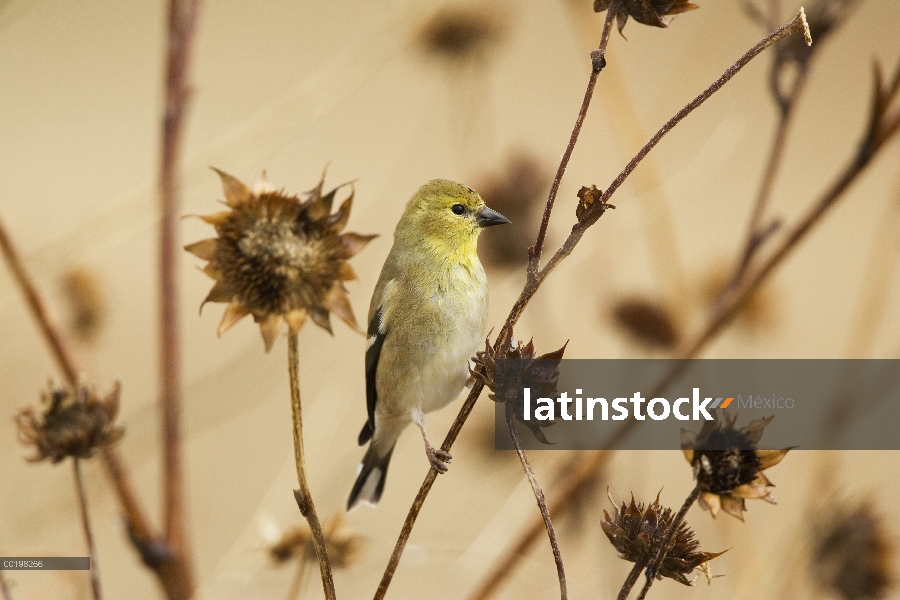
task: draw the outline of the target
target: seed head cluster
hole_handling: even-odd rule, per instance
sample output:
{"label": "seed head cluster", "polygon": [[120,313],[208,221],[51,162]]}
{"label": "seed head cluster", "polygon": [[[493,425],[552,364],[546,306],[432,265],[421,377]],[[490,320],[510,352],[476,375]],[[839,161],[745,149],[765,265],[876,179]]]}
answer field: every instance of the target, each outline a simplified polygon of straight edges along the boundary
{"label": "seed head cluster", "polygon": [[79,384],[76,390],[66,387],[57,388],[51,383],[42,393],[43,411],[39,412],[32,407],[23,408],[15,417],[20,440],[25,445],[34,447],[36,454],[27,460],[35,462],[48,459],[55,464],[68,457],[79,458],[91,458],[98,447],[118,441],[124,433],[124,429],[114,424],[119,405],[119,383],[115,384],[105,397],[98,396],[95,390],[83,384]]}
{"label": "seed head cluster", "polygon": [[285,321],[293,335],[297,333],[308,318],[331,333],[330,313],[334,313],[355,329],[359,330],[342,282],[357,278],[347,260],[358,252],[375,236],[341,232],[347,224],[353,200],[352,191],[334,214],[331,209],[338,188],[323,194],[323,180],[304,198],[273,189],[265,178],[252,190],[231,175],[217,171],[221,178],[228,210],[200,217],[215,227],[218,237],[204,240],[185,246],[186,250],[209,262],[203,270],[217,282],[203,302],[224,302],[228,304],[218,330],[219,336],[249,313],[260,326],[266,349],[270,350]]}
{"label": "seed head cluster", "polygon": [[[650,504],[636,503],[633,494],[629,505],[623,503],[618,508],[610,496],[614,509],[612,516],[605,510],[601,527],[620,557],[628,561],[645,565],[655,558],[657,552],[665,537],[674,515],[670,509],[659,504],[659,496]],[[667,577],[686,585],[693,585],[693,579],[686,578],[696,569],[706,569],[705,563],[725,552],[699,552],[699,542],[694,537],[694,533],[683,519],[679,524],[675,534],[671,539],[668,551],[656,573],[657,580]]]}
{"label": "seed head cluster", "polygon": [[746,499],[763,499],[772,504],[776,503],[768,488],[774,486],[762,471],[779,463],[790,449],[770,450],[756,448],[765,427],[774,417],[753,420],[744,428],[735,428],[736,415],[730,419],[726,416],[712,421],[705,421],[699,433],[682,429],[682,448],[687,461],[692,465],[695,477],[700,488],[699,504],[715,517],[720,509],[742,520],[742,514],[746,509]]}

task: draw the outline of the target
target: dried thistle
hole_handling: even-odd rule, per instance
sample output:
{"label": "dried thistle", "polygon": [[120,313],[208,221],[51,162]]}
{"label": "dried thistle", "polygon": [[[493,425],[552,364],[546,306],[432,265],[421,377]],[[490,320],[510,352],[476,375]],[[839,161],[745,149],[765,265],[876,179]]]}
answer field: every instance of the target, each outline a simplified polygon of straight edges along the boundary
{"label": "dried thistle", "polygon": [[[654,502],[647,506],[636,503],[633,495],[628,506],[623,502],[619,508],[610,496],[615,511],[612,516],[604,509],[601,527],[621,559],[645,565],[654,559],[674,516],[670,509],[659,504],[659,494]],[[693,585],[696,576],[691,581],[686,577],[696,569],[708,572],[707,562],[719,556],[725,552],[699,552],[699,542],[694,537],[694,533],[686,522],[682,520],[670,542],[667,554],[656,572],[656,579],[671,578],[685,585]]]}
{"label": "dried thistle", "polygon": [[[280,538],[266,548],[269,555],[276,564],[280,565],[292,560],[298,559],[304,562],[317,562],[317,557],[315,547],[309,528],[297,525],[284,530]],[[342,532],[343,520],[337,517],[332,521],[325,539],[329,558],[333,567],[338,568],[345,568],[350,566],[358,557],[363,545],[363,536]]]}
{"label": "dried thistle", "polygon": [[120,386],[117,381],[105,397],[99,397],[94,389],[80,383],[75,391],[68,387],[56,388],[51,382],[42,393],[42,402],[45,406],[44,412],[37,413],[33,407],[22,408],[15,417],[20,440],[23,444],[35,447],[36,455],[28,459],[34,463],[48,458],[55,464],[68,457],[79,458],[90,458],[98,447],[118,441],[124,433],[124,428],[113,424],[118,411]]}
{"label": "dried thistle", "polygon": [[613,308],[613,317],[616,324],[631,337],[647,347],[668,350],[673,348],[678,344],[680,337],[680,332],[675,319],[668,306],[660,302],[642,298],[634,297],[619,301]]}
{"label": "dried thistle", "polygon": [[705,421],[699,433],[682,429],[682,449],[687,460],[692,466],[700,491],[700,505],[715,517],[720,509],[742,520],[742,514],[746,509],[745,500],[760,498],[776,505],[768,487],[774,487],[762,471],[779,463],[790,449],[772,450],[756,448],[764,429],[774,416],[751,421],[747,426],[739,429],[734,426],[737,415],[730,418],[726,416],[713,421]]}
{"label": "dried thistle", "polygon": [[533,397],[555,397],[557,393],[559,367],[566,345],[555,351],[536,357],[532,339],[528,344],[518,343],[512,336],[512,332],[508,329],[507,342],[500,350],[495,352],[487,340],[485,350],[477,353],[473,361],[479,369],[472,370],[472,375],[483,382],[492,392],[489,397],[496,402],[503,403],[511,408],[515,419],[525,425],[541,443],[550,444],[540,429],[551,425],[552,421],[525,420],[521,398],[521,391],[526,387],[531,388]]}
{"label": "dried thistle", "polygon": [[330,212],[338,187],[323,195],[324,177],[304,199],[275,190],[265,178],[252,190],[232,176],[216,170],[222,180],[228,210],[200,217],[215,227],[218,236],[185,246],[186,250],[209,262],[203,271],[217,282],[201,305],[208,301],[229,303],[217,332],[221,335],[249,313],[260,326],[266,349],[270,350],[284,321],[292,334],[298,333],[308,317],[331,333],[330,312],[334,313],[355,329],[359,330],[343,285],[344,281],[355,279],[356,275],[347,261],[376,236],[341,232],[347,224],[353,199],[352,191],[335,213]]}
{"label": "dried thistle", "polygon": [[895,580],[892,570],[894,555],[894,548],[883,521],[868,502],[849,510],[845,509],[828,519],[825,528],[817,528],[817,538],[812,565],[814,580],[840,597],[849,600],[875,600],[886,597]]}
{"label": "dried thistle", "polygon": [[687,0],[594,0],[594,12],[601,12],[609,9],[612,4],[618,8],[616,15],[618,29],[621,34],[629,16],[633,18],[638,22],[646,25],[665,28],[669,25],[665,17],[675,15],[699,8],[699,6]]}
{"label": "dried thistle", "polygon": [[442,7],[424,24],[418,33],[417,40],[419,47],[428,54],[452,62],[462,62],[483,57],[486,51],[502,39],[504,31],[500,13],[480,8]]}
{"label": "dried thistle", "polygon": [[485,178],[483,182],[476,186],[487,203],[510,220],[511,224],[492,232],[479,246],[479,252],[489,265],[512,268],[528,263],[528,248],[530,241],[538,227],[542,202],[548,190],[549,175],[546,166],[535,157],[525,153],[517,153],[509,158],[503,172]]}

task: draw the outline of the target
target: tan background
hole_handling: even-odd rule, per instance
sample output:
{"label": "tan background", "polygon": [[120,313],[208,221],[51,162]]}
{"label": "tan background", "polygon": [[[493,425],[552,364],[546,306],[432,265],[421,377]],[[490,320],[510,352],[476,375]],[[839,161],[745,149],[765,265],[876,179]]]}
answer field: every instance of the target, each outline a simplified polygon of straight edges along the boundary
{"label": "tan background", "polygon": [[[552,168],[566,145],[603,20],[588,9],[589,1],[489,3],[506,33],[485,61],[453,67],[423,57],[415,33],[439,5],[408,0],[311,2],[207,0],[201,18],[182,173],[185,213],[213,213],[222,194],[210,164],[252,182],[264,168],[275,185],[296,191],[312,188],[326,163],[331,184],[356,179],[357,199],[348,229],[382,235],[352,262],[361,279],[349,284],[351,303],[362,320],[398,215],[418,185],[436,176],[476,183],[502,167],[510,151],[528,150]],[[128,430],[121,447],[151,515],[158,516],[159,476],[156,394],[155,195],[163,53],[164,3],[90,0],[1,0],[0,16],[0,212],[61,321],[66,317],[60,278],[74,267],[96,272],[107,305],[106,322],[95,345],[78,345],[79,360],[100,388],[123,381],[122,419]],[[617,209],[603,218],[530,305],[517,331],[548,351],[570,339],[566,357],[596,358],[646,355],[615,330],[608,315],[617,298],[637,292],[668,300],[689,328],[699,326],[701,282],[736,256],[776,119],[765,84],[771,57],[765,54],[669,136],[614,198]],[[256,327],[244,321],[220,340],[214,335],[222,306],[196,311],[210,284],[191,255],[181,259],[189,520],[201,598],[244,599],[284,598],[293,568],[274,569],[262,550],[266,537],[301,520],[291,494],[294,475],[284,339],[266,356]],[[894,143],[773,279],[766,320],[725,333],[704,355],[719,357],[897,357],[900,352],[900,184]],[[629,22],[625,40],[616,35],[551,225],[551,244],[560,242],[573,221],[575,193],[581,185],[606,186],[643,140],[762,36],[734,2],[703,2],[702,9],[678,18],[666,32]],[[898,453],[796,454],[771,471],[779,506],[752,503],[745,523],[692,510],[688,516],[706,550],[733,549],[713,563],[714,573],[728,575],[692,589],[664,581],[651,595],[681,598],[813,597],[805,571],[804,546],[810,520],[827,521],[841,501],[871,496],[897,534]],[[514,454],[491,455],[490,403],[483,398],[455,450],[453,467],[435,484],[391,589],[394,598],[465,598],[536,510]],[[5,268],[0,273],[0,555],[84,554],[69,467],[26,463],[10,416],[58,374]],[[773,212],[790,219],[802,212],[851,155],[866,115],[873,57],[894,66],[900,51],[900,2],[868,0],[820,53],[790,139],[783,175],[776,184]],[[363,338],[336,322],[334,338],[310,325],[301,333],[301,371],[313,494],[323,518],[342,511],[361,452],[354,442],[364,418]],[[370,597],[426,467],[419,437],[410,431],[399,441],[382,506],[350,514],[345,528],[367,538],[358,562],[335,576],[340,598]],[[104,474],[94,462],[85,468],[106,598],[159,598],[157,586],[127,542]],[[571,598],[613,598],[630,567],[615,557],[598,525],[603,502],[596,498],[580,521],[560,521]],[[663,487],[663,503],[678,506],[691,487],[690,470],[679,453],[643,452],[615,458],[608,481],[613,497],[650,499]],[[89,597],[84,573],[9,573],[15,600]],[[552,598],[558,585],[544,541],[524,561],[501,597]],[[523,282],[523,272],[491,270],[491,327],[501,323]],[[542,452],[533,457],[549,496],[562,453]],[[427,418],[432,439],[440,439],[456,412],[453,407]],[[184,220],[180,231],[184,243],[210,236],[211,228],[196,220]],[[855,336],[876,313],[866,296],[885,303],[873,336]],[[811,479],[825,463],[830,487]],[[311,579],[303,597],[320,597],[318,582]],[[659,240],[670,227],[677,247]]]}

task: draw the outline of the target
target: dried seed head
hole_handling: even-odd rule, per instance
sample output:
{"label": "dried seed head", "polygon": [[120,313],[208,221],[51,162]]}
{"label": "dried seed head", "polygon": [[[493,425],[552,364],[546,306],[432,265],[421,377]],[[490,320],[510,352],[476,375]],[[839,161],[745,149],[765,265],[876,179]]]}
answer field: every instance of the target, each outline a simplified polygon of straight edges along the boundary
{"label": "dried seed head", "polygon": [[[674,516],[671,509],[659,505],[659,494],[654,502],[647,506],[642,503],[637,504],[632,496],[629,506],[623,502],[619,508],[610,496],[614,509],[612,517],[605,509],[601,527],[620,557],[631,562],[647,564],[654,559]],[[683,519],[671,540],[667,554],[656,574],[657,579],[669,577],[685,585],[693,585],[693,580],[686,577],[696,569],[703,570],[706,563],[725,552],[712,553],[699,551],[699,543],[694,537],[694,533]]]}
{"label": "dried seed head", "polygon": [[678,343],[680,335],[674,316],[666,305],[660,302],[637,297],[620,300],[613,308],[613,317],[617,325],[634,340],[650,348],[669,350],[675,347]]}
{"label": "dried seed head", "polygon": [[428,54],[452,62],[464,62],[483,58],[488,50],[501,40],[504,33],[503,14],[481,8],[442,7],[421,28],[417,37],[418,46]]}
{"label": "dried seed head", "polygon": [[812,564],[814,580],[840,597],[849,600],[875,600],[886,597],[895,580],[892,568],[894,557],[894,548],[883,521],[867,502],[854,508],[841,510],[836,516],[829,519],[824,528],[820,525],[816,528],[817,538]]}
{"label": "dried seed head", "polygon": [[332,206],[338,187],[323,195],[324,177],[305,199],[274,190],[265,178],[252,191],[236,178],[217,170],[222,180],[228,210],[200,218],[216,227],[218,236],[188,245],[184,249],[209,262],[203,271],[217,281],[202,305],[208,302],[227,302],[228,306],[218,329],[219,336],[249,313],[259,324],[267,352],[271,349],[284,321],[292,334],[297,333],[308,318],[331,333],[330,312],[334,313],[355,329],[359,330],[343,285],[344,281],[355,279],[356,275],[347,261],[376,236],[341,232],[347,224],[353,198],[353,191],[334,214]]}
{"label": "dried seed head", "polygon": [[[282,537],[267,547],[267,551],[274,562],[278,565],[297,559],[306,562],[317,562],[317,556],[311,534],[307,526],[294,526],[284,531]],[[363,536],[341,532],[343,521],[338,517],[334,518],[325,533],[325,543],[329,559],[332,566],[339,569],[351,566],[358,557],[363,545]]]}
{"label": "dried seed head", "polygon": [[68,306],[69,318],[69,327],[76,338],[85,343],[91,343],[95,341],[105,321],[107,310],[107,305],[98,276],[94,271],[85,267],[80,267],[68,271],[62,276],[61,285],[64,298]]}
{"label": "dried seed head", "polygon": [[[618,28],[620,35],[630,15],[638,22],[646,25],[665,28],[668,24],[664,17],[678,14],[699,8],[699,6],[687,0],[621,0],[616,16]],[[594,12],[600,12],[607,10],[616,0],[594,0]]]}
{"label": "dried seed head", "polygon": [[55,464],[67,457],[80,458],[90,458],[98,447],[118,441],[125,431],[122,427],[113,424],[118,411],[120,386],[117,382],[103,399],[92,389],[81,383],[75,391],[69,388],[55,388],[51,382],[46,390],[42,392],[42,402],[46,407],[40,414],[31,407],[23,408],[15,417],[20,440],[24,444],[35,448],[37,454],[27,460],[35,462],[49,458]]}
{"label": "dried seed head", "polygon": [[489,205],[509,219],[511,224],[492,231],[479,245],[479,253],[488,265],[512,268],[527,264],[529,240],[538,229],[542,201],[548,192],[549,174],[545,165],[530,154],[520,153],[510,156],[503,172],[486,178],[476,187]]}
{"label": "dried seed head", "polygon": [[790,449],[772,450],[758,449],[757,445],[765,427],[775,416],[758,419],[739,429],[735,427],[736,415],[730,419],[726,416],[712,421],[705,421],[699,433],[682,429],[682,448],[687,461],[693,466],[694,474],[700,488],[700,505],[715,517],[720,509],[742,520],[742,514],[746,509],[745,500],[760,498],[775,505],[776,503],[768,488],[774,486],[761,471],[779,463]]}
{"label": "dried seed head", "polygon": [[477,369],[472,371],[472,375],[483,382],[492,392],[489,396],[494,401],[511,406],[515,418],[529,429],[541,443],[550,444],[540,429],[551,425],[552,421],[525,420],[521,398],[521,390],[529,386],[533,397],[546,397],[551,398],[556,396],[559,373],[559,365],[565,350],[566,345],[555,351],[536,357],[532,340],[527,344],[518,343],[513,337],[511,329],[507,329],[505,338],[507,342],[496,353],[486,338],[485,350],[477,353],[473,360],[476,366],[482,367],[481,372]]}

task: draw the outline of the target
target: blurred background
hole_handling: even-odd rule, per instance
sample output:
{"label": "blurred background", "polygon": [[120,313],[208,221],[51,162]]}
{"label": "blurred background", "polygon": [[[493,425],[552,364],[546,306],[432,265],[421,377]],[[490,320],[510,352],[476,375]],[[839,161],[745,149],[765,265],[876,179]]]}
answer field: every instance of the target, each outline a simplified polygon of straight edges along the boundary
{"label": "blurred background", "polygon": [[[212,165],[252,184],[264,169],[275,186],[295,193],[312,188],[328,164],[326,185],[355,180],[356,198],[348,230],[380,235],[352,263],[360,279],[347,285],[356,316],[362,320],[404,203],[425,181],[439,176],[469,183],[514,224],[486,231],[479,245],[491,287],[490,327],[500,326],[523,284],[525,249],[535,238],[539,213],[578,111],[604,19],[584,0],[482,2],[206,0],[200,17],[182,165],[183,214],[214,213],[223,194]],[[160,515],[156,270],[157,177],[163,72],[165,3],[100,0],[0,0],[0,213],[92,382],[102,391],[121,380],[124,439],[118,444],[150,515]],[[515,332],[545,353],[567,343],[566,358],[665,357],[701,327],[740,253],[779,115],[768,86],[774,53],[766,52],[665,138],[611,200],[617,206],[597,223],[531,302]],[[258,328],[246,319],[217,340],[222,304],[196,312],[211,285],[197,258],[180,256],[188,515],[200,599],[285,599],[298,570],[296,559],[277,565],[267,548],[302,521],[291,492],[295,483],[285,342],[265,354]],[[726,358],[900,358],[900,145],[888,145],[842,199],[702,356]],[[710,564],[718,578],[690,589],[665,579],[649,595],[676,598],[811,598],[829,595],[818,538],[858,506],[869,506],[874,529],[897,547],[898,452],[797,452],[769,471],[778,506],[752,501],[743,521],[693,508],[687,517],[705,551],[731,550]],[[548,249],[555,249],[575,221],[576,192],[583,186],[605,187],[657,128],[766,34],[738,2],[698,1],[700,9],[676,17],[665,30],[630,22],[611,38],[604,70],[551,220]],[[453,450],[453,466],[435,482],[388,595],[395,598],[469,598],[538,512],[515,454],[493,451],[493,404],[483,395]],[[811,205],[853,156],[869,115],[873,59],[891,73],[900,57],[900,2],[862,0],[818,50],[793,120],[767,215],[791,223]],[[48,378],[61,379],[6,267],[0,274],[0,556],[85,555],[70,467],[28,463],[11,416],[37,401]],[[334,336],[309,325],[299,335],[306,443],[314,499],[323,521],[341,515],[363,451],[355,441],[365,417],[362,337],[337,322]],[[615,455],[589,491],[557,523],[572,598],[613,598],[631,567],[613,551],[599,527],[607,486],[616,501],[634,497],[678,508],[694,484],[681,452],[630,452]],[[419,436],[410,429],[397,446],[382,504],[344,516],[340,531],[359,547],[335,576],[339,598],[373,595],[408,508],[427,470]],[[84,462],[102,585],[107,598],[160,599],[161,591],[128,542],[106,475],[97,460]],[[495,598],[553,598],[559,587],[545,538],[520,560]],[[85,572],[5,572],[14,600],[91,597]],[[569,466],[570,452],[533,452],[534,467],[549,499]],[[441,440],[460,402],[427,417],[431,440]],[[212,228],[196,218],[180,225],[182,244],[212,236]],[[316,567],[308,567],[299,597],[321,597]],[[897,555],[886,551],[878,558],[896,575]],[[783,23],[800,7],[781,1]]]}

